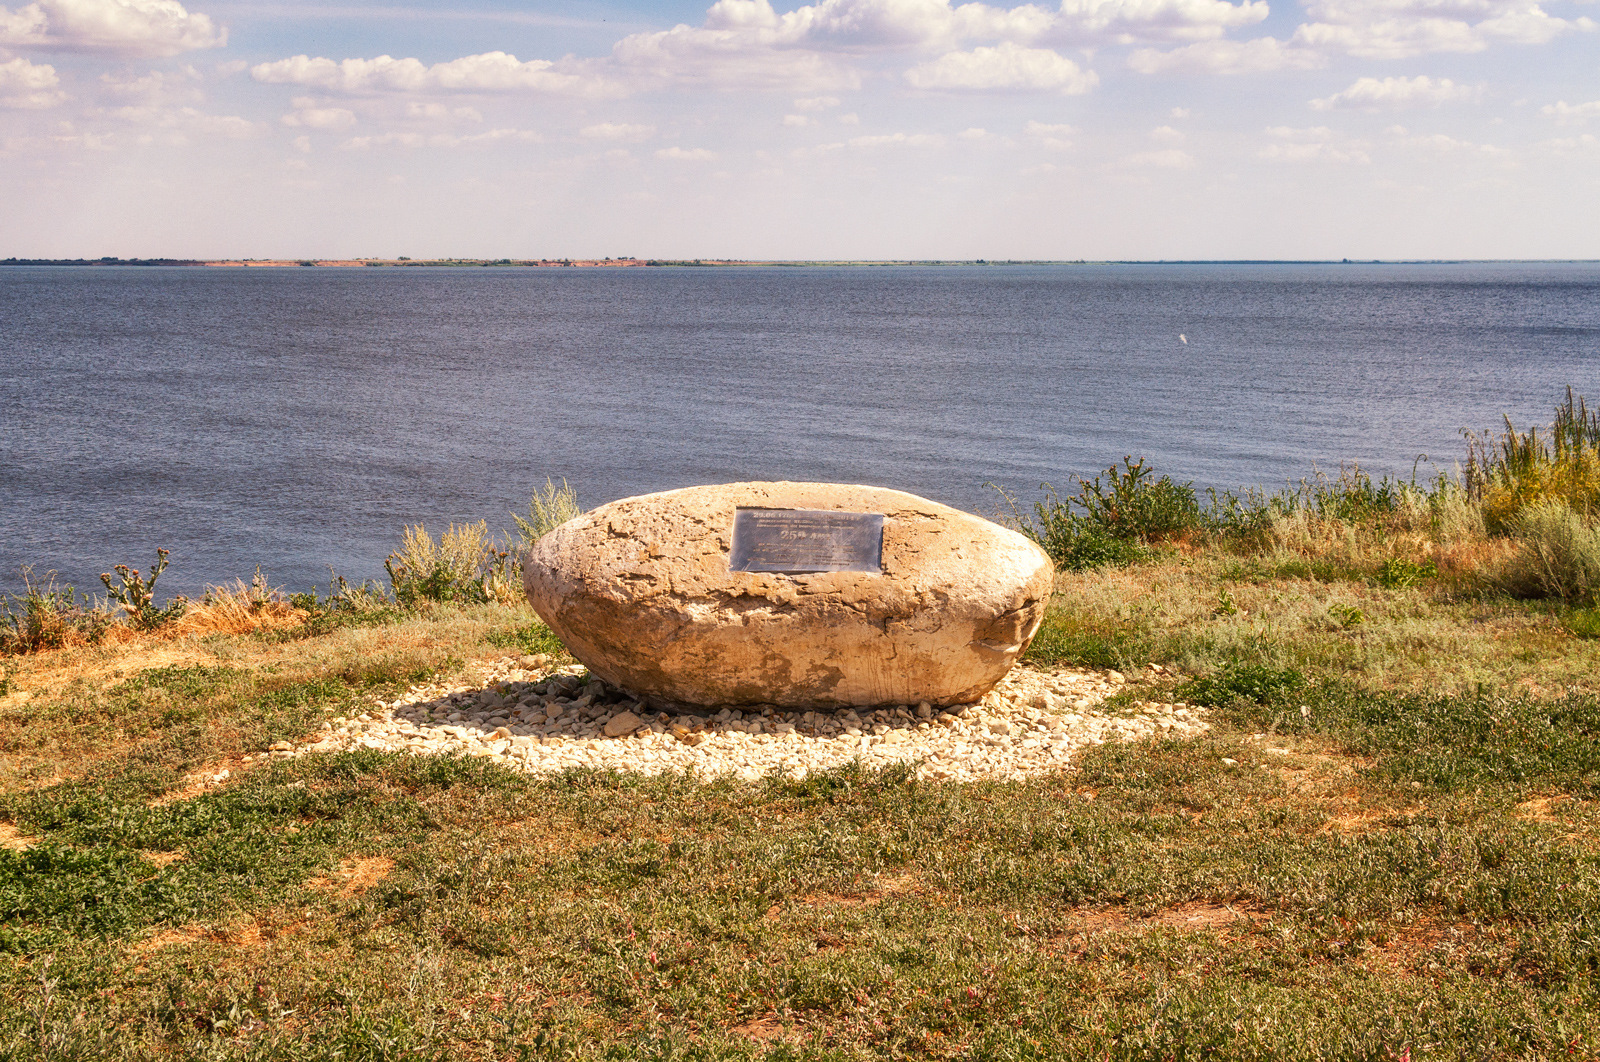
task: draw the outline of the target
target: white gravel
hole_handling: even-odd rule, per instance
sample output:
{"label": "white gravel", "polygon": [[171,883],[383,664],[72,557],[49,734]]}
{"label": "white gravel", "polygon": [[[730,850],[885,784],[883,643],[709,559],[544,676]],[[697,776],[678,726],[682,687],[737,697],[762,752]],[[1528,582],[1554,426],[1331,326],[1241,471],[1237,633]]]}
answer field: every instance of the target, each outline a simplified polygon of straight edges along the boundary
{"label": "white gravel", "polygon": [[787,711],[773,706],[705,715],[657,713],[574,666],[551,672],[546,657],[508,658],[478,667],[457,684],[415,686],[394,702],[374,701],[366,711],[328,721],[319,739],[296,747],[283,742],[256,759],[286,757],[314,751],[368,748],[424,754],[459,753],[493,758],[531,773],[550,773],[581,766],[653,773],[676,770],[753,779],[775,771],[794,777],[860,760],[869,767],[919,760],[918,775],[931,779],[1020,778],[1064,769],[1077,749],[1106,742],[1192,736],[1208,729],[1203,710],[1182,704],[1137,701],[1120,712],[1100,712],[1096,707],[1128,681],[1116,671],[1017,668],[981,702],[940,711],[923,704],[864,710]]}

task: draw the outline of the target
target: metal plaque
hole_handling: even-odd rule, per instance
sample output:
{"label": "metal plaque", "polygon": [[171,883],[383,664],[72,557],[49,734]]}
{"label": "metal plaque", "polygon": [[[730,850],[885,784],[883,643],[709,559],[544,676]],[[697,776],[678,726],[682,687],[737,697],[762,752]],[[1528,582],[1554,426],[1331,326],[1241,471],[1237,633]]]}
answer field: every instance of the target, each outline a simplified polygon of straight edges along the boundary
{"label": "metal plaque", "polygon": [[741,507],[736,510],[730,559],[730,571],[794,573],[846,571],[881,573],[883,514],[870,513]]}

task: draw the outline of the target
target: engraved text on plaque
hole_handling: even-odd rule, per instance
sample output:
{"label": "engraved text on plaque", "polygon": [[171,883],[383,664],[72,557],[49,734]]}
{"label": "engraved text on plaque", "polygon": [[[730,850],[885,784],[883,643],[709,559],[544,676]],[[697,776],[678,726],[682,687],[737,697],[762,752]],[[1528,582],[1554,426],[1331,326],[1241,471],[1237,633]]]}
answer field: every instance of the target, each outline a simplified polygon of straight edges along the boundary
{"label": "engraved text on plaque", "polygon": [[741,507],[736,510],[729,569],[737,571],[794,573],[848,571],[881,573],[883,514]]}

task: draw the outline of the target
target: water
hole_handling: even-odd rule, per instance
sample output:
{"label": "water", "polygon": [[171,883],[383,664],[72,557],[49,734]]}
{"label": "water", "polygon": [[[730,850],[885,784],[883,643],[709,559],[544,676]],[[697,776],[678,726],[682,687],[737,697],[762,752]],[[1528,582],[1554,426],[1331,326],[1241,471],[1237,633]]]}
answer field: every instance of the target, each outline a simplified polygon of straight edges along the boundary
{"label": "water", "polygon": [[1548,422],[1567,385],[1600,398],[1600,267],[1588,264],[1395,266],[1102,266],[746,269],[344,269],[0,268],[0,587],[16,589],[24,563],[89,589],[118,560],[148,566],[158,545],[173,550],[163,590],[188,593],[262,566],[273,582],[298,590],[326,580],[329,565],[350,577],[377,576],[404,523],[483,519],[501,529],[547,476],[569,479],[586,507],[627,495],[705,482],[785,478],[859,482],[902,488],[967,509],[993,509],[992,481],[1028,495],[1133,454],[1196,486],[1274,485],[1351,460],[1374,472],[1409,477],[1420,454],[1447,471],[1464,454],[1459,429]]}

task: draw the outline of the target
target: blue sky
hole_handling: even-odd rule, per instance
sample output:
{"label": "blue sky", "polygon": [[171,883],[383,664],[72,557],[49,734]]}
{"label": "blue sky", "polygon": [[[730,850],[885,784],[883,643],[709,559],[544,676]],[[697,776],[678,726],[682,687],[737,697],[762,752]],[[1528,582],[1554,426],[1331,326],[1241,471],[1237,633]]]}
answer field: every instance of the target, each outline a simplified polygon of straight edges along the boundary
{"label": "blue sky", "polygon": [[1600,0],[1076,0],[1025,4],[919,0],[620,2],[303,3],[298,0],[0,0],[0,256],[606,256],[864,258],[1600,257]]}

